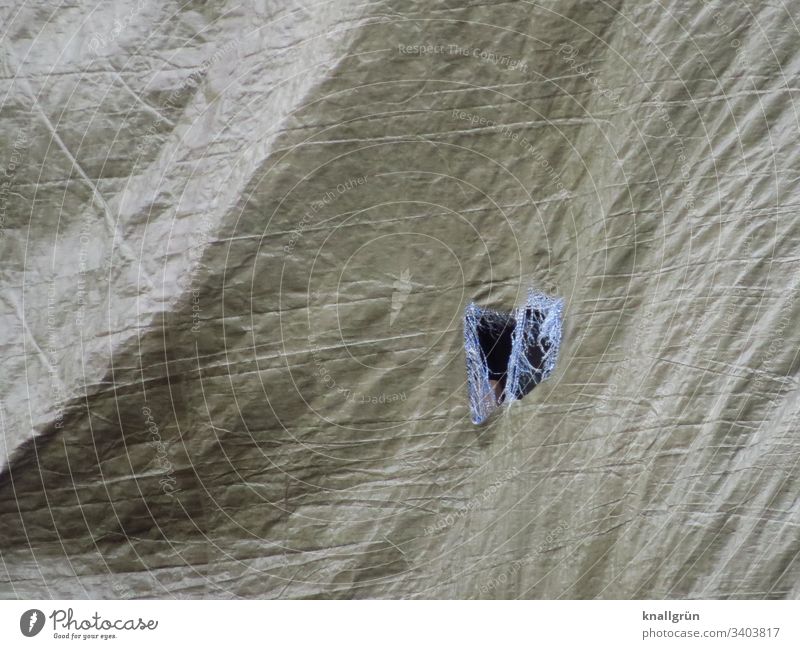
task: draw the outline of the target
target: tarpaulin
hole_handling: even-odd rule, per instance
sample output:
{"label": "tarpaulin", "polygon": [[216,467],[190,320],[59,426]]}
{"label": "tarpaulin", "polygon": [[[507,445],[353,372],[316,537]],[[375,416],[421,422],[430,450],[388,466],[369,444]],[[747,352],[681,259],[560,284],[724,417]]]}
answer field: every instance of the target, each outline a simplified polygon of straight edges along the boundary
{"label": "tarpaulin", "polygon": [[[262,598],[787,598],[800,596],[797,409],[798,223],[798,31],[794,3],[688,1],[400,2],[116,2],[58,4],[32,0],[0,8],[0,351],[0,596],[11,598]],[[461,316],[469,303],[503,311],[524,304],[528,286],[565,299],[561,349],[551,377],[477,427],[470,419]]]}

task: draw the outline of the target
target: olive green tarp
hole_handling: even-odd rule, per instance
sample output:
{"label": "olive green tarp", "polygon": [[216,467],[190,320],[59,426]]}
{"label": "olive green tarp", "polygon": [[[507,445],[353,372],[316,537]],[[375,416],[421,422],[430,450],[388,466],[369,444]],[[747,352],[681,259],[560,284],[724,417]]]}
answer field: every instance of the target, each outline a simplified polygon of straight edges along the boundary
{"label": "olive green tarp", "polygon": [[[60,4],[34,0],[0,8],[0,165],[0,596],[8,598],[158,597],[369,598],[792,598],[800,595],[797,408],[798,224],[798,4],[733,1],[360,2],[128,2]],[[469,301],[506,311],[520,304],[529,285],[566,300],[559,364],[550,379],[478,428],[469,421],[461,315]]]}

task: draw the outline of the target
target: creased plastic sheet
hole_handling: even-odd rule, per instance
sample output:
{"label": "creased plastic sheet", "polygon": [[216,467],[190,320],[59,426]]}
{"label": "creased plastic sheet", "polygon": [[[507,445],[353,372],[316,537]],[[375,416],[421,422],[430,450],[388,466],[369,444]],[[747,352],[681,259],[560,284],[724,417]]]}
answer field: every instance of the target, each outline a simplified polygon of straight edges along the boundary
{"label": "creased plastic sheet", "polygon": [[[797,414],[798,322],[798,34],[795,2],[383,2],[53,3],[31,0],[0,8],[0,174],[0,597],[533,598],[796,597],[800,595]],[[565,298],[563,340],[551,377],[480,428],[469,420],[461,317],[470,301],[498,310],[523,303],[528,285]]]}

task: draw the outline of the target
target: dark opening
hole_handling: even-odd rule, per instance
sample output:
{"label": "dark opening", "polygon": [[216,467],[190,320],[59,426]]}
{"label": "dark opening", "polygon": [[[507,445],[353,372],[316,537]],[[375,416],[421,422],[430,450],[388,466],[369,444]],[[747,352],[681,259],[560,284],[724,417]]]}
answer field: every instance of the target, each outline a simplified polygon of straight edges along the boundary
{"label": "dark opening", "polygon": [[[492,312],[483,314],[478,321],[477,329],[478,341],[485,360],[489,379],[493,383],[497,404],[505,402],[509,364],[512,352],[514,331],[517,325],[516,319],[510,314]],[[548,339],[540,340],[540,328],[545,316],[541,311],[529,308],[525,312],[526,331],[522,332],[523,340],[522,352],[529,366],[529,371],[520,374],[519,383],[511,388],[513,396],[518,399],[526,395],[542,380],[546,355],[551,346]]]}
{"label": "dark opening", "polygon": [[527,324],[526,330],[523,334],[525,343],[523,349],[523,353],[530,367],[529,372],[522,374],[518,385],[514,386],[515,398],[521,398],[532,390],[537,384],[543,380],[546,356],[551,347],[551,341],[547,338],[540,335],[541,326],[544,321],[544,314],[538,310],[529,308],[525,311]]}
{"label": "dark opening", "polygon": [[472,421],[477,424],[484,422],[499,405],[523,398],[554,371],[561,340],[563,300],[530,289],[524,305],[509,312],[500,312],[471,303],[464,308],[464,333],[468,391]]}
{"label": "dark opening", "polygon": [[479,344],[486,362],[489,380],[495,382],[495,395],[498,403],[502,403],[505,398],[505,391],[508,369],[508,364],[512,350],[512,338],[516,322],[512,316],[508,314],[491,313],[482,315],[478,322],[477,331]]}

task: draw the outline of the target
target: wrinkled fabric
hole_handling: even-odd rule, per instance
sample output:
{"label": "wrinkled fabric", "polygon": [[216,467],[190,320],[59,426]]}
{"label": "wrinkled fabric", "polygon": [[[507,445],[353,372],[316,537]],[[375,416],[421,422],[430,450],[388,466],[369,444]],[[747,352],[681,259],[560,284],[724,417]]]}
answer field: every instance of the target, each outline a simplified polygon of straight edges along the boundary
{"label": "wrinkled fabric", "polygon": [[[798,515],[798,254],[798,32],[794,3],[579,1],[477,3],[392,1],[163,3],[129,0],[62,5],[33,0],[0,7],[0,596],[14,598],[797,598],[800,594]],[[523,305],[529,285],[564,299],[562,348],[551,377],[478,428],[471,423],[461,317],[470,302],[499,309]]]}

